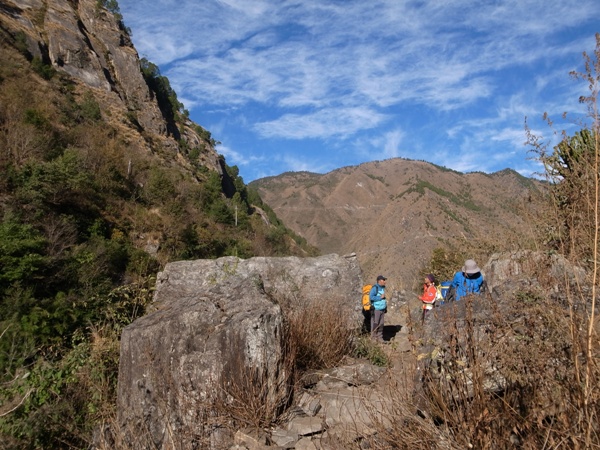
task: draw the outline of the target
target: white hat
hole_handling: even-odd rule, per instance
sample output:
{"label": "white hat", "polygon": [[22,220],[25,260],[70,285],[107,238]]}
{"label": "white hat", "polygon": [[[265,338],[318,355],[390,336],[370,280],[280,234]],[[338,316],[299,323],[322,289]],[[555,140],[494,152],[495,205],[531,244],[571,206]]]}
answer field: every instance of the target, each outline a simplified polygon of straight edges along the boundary
{"label": "white hat", "polygon": [[470,259],[466,260],[464,265],[462,268],[462,272],[469,274],[474,274],[481,271],[481,270],[477,265],[477,264],[474,260]]}

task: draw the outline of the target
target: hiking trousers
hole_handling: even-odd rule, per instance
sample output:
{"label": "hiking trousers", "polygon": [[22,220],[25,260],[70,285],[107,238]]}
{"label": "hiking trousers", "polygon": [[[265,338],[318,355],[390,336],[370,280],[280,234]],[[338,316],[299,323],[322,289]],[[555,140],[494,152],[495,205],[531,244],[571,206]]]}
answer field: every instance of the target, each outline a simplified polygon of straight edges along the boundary
{"label": "hiking trousers", "polygon": [[362,334],[370,334],[371,330],[371,310],[366,310],[362,310],[363,317],[362,330]]}
{"label": "hiking trousers", "polygon": [[383,341],[384,318],[385,312],[382,310],[373,310],[371,313],[371,337],[376,340]]}

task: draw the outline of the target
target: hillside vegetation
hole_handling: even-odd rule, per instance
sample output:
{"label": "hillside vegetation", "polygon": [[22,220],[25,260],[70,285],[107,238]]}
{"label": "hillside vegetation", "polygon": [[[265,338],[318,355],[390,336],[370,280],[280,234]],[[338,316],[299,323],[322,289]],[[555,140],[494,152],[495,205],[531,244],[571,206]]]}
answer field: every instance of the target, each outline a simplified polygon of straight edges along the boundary
{"label": "hillside vegetation", "polygon": [[149,62],[138,65],[164,117],[168,140],[142,128],[138,120],[144,113],[143,108],[135,111],[107,99],[105,91],[87,86],[26,49],[27,35],[0,24],[0,148],[0,448],[86,448],[94,426],[114,405],[114,392],[118,368],[118,340],[121,328],[143,314],[151,297],[156,273],[169,261],[234,255],[239,257],[316,254],[316,249],[287,229],[257,194],[246,187],[235,166],[231,167],[213,149],[217,144],[208,131],[190,121],[165,77]]}

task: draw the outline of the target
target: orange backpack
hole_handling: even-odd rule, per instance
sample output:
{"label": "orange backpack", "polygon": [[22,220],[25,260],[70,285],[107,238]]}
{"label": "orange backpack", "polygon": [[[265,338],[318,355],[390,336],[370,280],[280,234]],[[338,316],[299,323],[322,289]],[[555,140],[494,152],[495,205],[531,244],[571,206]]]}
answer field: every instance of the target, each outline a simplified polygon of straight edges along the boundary
{"label": "orange backpack", "polygon": [[367,284],[363,286],[362,291],[362,305],[364,310],[367,311],[371,310],[370,296],[370,292],[373,286],[372,284]]}

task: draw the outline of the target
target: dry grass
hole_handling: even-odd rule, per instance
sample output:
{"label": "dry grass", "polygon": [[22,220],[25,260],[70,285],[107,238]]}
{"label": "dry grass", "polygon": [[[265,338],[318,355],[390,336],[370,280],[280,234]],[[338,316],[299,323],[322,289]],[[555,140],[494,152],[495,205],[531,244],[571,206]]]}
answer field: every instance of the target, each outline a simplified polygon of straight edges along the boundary
{"label": "dry grass", "polygon": [[342,358],[351,352],[353,339],[357,330],[355,321],[351,316],[348,308],[337,298],[319,298],[307,301],[288,312],[290,346],[294,347],[297,368],[302,371],[306,370],[328,368],[333,367],[340,362]]}
{"label": "dry grass", "polygon": [[[215,398],[214,410],[220,416],[226,419],[233,431],[243,428],[258,430],[269,427],[274,424],[289,405],[292,397],[295,373],[295,350],[284,333],[281,340],[282,358],[282,363],[280,367],[272,367],[267,363],[263,368],[251,367],[240,353],[232,354],[225,365],[220,382],[220,388]],[[239,342],[235,347],[243,349],[243,344]],[[264,355],[263,361],[268,361],[268,356]]]}

